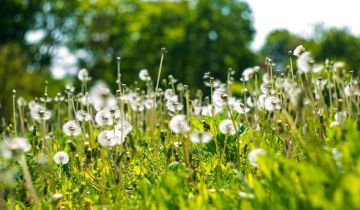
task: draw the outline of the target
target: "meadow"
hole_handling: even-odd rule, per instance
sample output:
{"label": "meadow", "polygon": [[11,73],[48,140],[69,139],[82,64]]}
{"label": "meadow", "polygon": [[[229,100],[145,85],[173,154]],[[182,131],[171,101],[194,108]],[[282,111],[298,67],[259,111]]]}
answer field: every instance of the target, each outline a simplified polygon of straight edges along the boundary
{"label": "meadow", "polygon": [[77,76],[82,88],[75,89],[73,85],[67,85],[62,93],[48,95],[47,89],[52,83],[44,83],[44,94],[27,101],[13,90],[11,120],[1,122],[0,153],[0,209],[228,209],[360,209],[360,94],[359,79],[345,63],[331,60],[315,61],[302,45],[289,52],[288,68],[279,72],[270,58],[261,65],[244,69],[241,78],[234,78],[234,69],[227,69],[227,81],[220,81],[209,72],[203,76],[204,91],[194,90],[172,76],[161,74],[162,66],[166,59],[166,50],[162,49],[158,75],[150,75],[147,69],[138,70],[138,81],[132,84],[122,84],[121,62],[127,62],[118,58],[114,61],[117,65],[116,84],[106,84],[100,81],[92,81],[86,69],[80,70]]}

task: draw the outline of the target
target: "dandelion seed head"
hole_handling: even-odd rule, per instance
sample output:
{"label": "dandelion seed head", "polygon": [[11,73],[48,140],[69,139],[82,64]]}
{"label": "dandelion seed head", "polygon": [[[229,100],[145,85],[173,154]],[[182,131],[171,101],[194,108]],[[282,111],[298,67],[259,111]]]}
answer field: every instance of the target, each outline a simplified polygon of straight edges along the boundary
{"label": "dandelion seed head", "polygon": [[173,145],[178,148],[182,146],[182,143],[178,141],[174,141],[176,142],[173,142]]}
{"label": "dandelion seed head", "polygon": [[249,112],[250,110],[246,105],[238,101],[236,101],[236,102],[232,104],[233,109],[240,114],[245,114]]}
{"label": "dandelion seed head", "polygon": [[99,144],[103,147],[110,147],[115,146],[118,142],[116,135],[115,137],[115,132],[112,130],[105,130],[100,132],[97,139],[98,139]]}
{"label": "dandelion seed head", "polygon": [[29,152],[31,150],[31,146],[30,143],[25,139],[27,138],[17,137],[10,140],[4,142],[8,145],[8,146],[10,149],[15,150],[20,150],[24,152]]}
{"label": "dandelion seed head", "polygon": [[305,52],[305,49],[303,45],[300,45],[296,47],[293,52],[293,55],[298,57],[303,53]]}
{"label": "dandelion seed head", "polygon": [[173,132],[177,134],[183,134],[189,132],[191,128],[190,127],[186,119],[186,116],[184,115],[175,115],[177,116],[173,116],[169,123],[169,126],[172,131]]}
{"label": "dandelion seed head", "polygon": [[270,96],[265,99],[265,109],[270,112],[274,111],[275,110],[280,110],[281,108],[281,100],[278,98],[274,96]]}
{"label": "dandelion seed head", "polygon": [[250,163],[253,167],[257,168],[259,167],[258,162],[258,156],[261,155],[266,155],[266,151],[264,149],[259,148],[251,150],[249,154],[248,159]]}
{"label": "dandelion seed head", "polygon": [[126,136],[132,131],[133,127],[128,121],[122,119],[121,118],[115,126],[115,129],[121,132],[122,132],[123,135]]}
{"label": "dandelion seed head", "polygon": [[87,69],[84,68],[82,69],[78,72],[78,79],[83,82],[89,81],[90,79]]}
{"label": "dandelion seed head", "polygon": [[27,101],[22,97],[21,96],[17,98],[17,104],[19,107],[23,107],[27,105]]}
{"label": "dandelion seed head", "polygon": [[71,120],[67,122],[63,125],[63,130],[66,135],[72,137],[78,136],[81,132],[81,128],[79,124],[75,121],[73,120]]}
{"label": "dandelion seed head", "polygon": [[95,116],[95,121],[97,124],[97,125],[101,127],[106,126],[111,126],[113,123],[113,118],[111,113],[109,109],[103,109],[99,111],[98,111]]}
{"label": "dandelion seed head", "polygon": [[337,111],[334,116],[335,121],[339,123],[340,124],[344,121],[347,116],[347,113],[344,111]]}
{"label": "dandelion seed head", "polygon": [[150,77],[147,69],[144,69],[140,70],[139,74],[139,78],[143,81],[150,81],[151,79],[151,77]]}
{"label": "dandelion seed head", "polygon": [[298,71],[299,74],[304,73],[309,73],[312,69],[313,58],[311,56],[310,52],[303,52],[298,58],[296,62],[297,63]]}
{"label": "dandelion seed head", "polygon": [[51,197],[52,199],[56,201],[62,198],[63,196],[63,194],[61,193],[55,193],[57,194],[53,194]]}
{"label": "dandelion seed head", "polygon": [[83,110],[80,110],[76,112],[76,119],[81,122],[83,121],[87,122],[91,120],[91,115],[87,112]]}
{"label": "dandelion seed head", "polygon": [[69,157],[67,153],[62,151],[60,151],[56,153],[53,158],[55,162],[56,163],[60,165],[64,165],[68,163],[69,161]]}
{"label": "dandelion seed head", "polygon": [[248,81],[258,72],[260,68],[257,66],[253,67],[250,67],[245,69],[242,74],[242,78],[244,81]]}
{"label": "dandelion seed head", "polygon": [[219,125],[219,129],[222,134],[227,135],[235,135],[236,133],[236,131],[233,121],[229,119],[226,119],[222,121],[221,122]]}
{"label": "dandelion seed head", "polygon": [[28,106],[32,108],[30,108],[30,112],[31,116],[35,121],[40,122],[43,120],[46,121],[50,119],[51,117],[51,112],[47,110],[42,106],[38,104],[32,104]]}
{"label": "dandelion seed head", "polygon": [[190,135],[190,141],[194,143],[206,143],[210,142],[213,137],[213,135],[208,132],[195,132]]}
{"label": "dandelion seed head", "polygon": [[252,193],[248,193],[241,191],[240,190],[239,195],[240,197],[245,198],[254,199],[255,197],[256,196]]}
{"label": "dandelion seed head", "polygon": [[339,126],[340,125],[338,121],[334,121],[330,123],[330,128]]}

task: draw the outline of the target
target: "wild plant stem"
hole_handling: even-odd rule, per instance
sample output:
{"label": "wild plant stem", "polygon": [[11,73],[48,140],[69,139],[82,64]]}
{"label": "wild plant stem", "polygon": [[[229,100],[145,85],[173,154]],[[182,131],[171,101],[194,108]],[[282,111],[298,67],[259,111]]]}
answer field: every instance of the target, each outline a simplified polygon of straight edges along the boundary
{"label": "wild plant stem", "polygon": [[38,198],[32,182],[31,176],[29,171],[28,166],[24,155],[23,153],[20,160],[20,164],[24,175],[25,182],[25,186],[29,192],[30,195],[35,204],[39,203],[38,202]]}
{"label": "wild plant stem", "polygon": [[12,102],[13,110],[13,118],[14,132],[14,136],[17,137],[17,133],[16,118],[16,110],[15,106],[16,96],[16,92],[17,91],[13,90],[12,100],[13,104]]}

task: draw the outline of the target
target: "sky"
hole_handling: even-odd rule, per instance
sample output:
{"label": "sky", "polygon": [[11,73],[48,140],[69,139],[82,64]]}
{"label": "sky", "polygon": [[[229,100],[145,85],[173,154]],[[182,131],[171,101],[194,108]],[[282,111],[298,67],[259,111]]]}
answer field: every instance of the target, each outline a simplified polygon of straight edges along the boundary
{"label": "sky", "polygon": [[316,23],[323,23],[325,27],[342,27],[346,26],[354,35],[360,36],[360,0],[280,0],[247,0],[246,2],[251,6],[254,21],[254,25],[257,32],[253,43],[252,48],[256,50],[262,46],[268,33],[275,29],[287,29],[292,32],[306,37],[311,35],[313,27]]}

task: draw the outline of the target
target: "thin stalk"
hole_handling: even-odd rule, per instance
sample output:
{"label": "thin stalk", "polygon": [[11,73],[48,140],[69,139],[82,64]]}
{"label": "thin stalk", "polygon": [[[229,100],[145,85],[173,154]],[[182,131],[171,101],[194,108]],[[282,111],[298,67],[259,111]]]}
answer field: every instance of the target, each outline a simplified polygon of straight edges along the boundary
{"label": "thin stalk", "polygon": [[290,50],[289,53],[289,59],[291,74],[292,81],[294,84],[294,77],[293,68],[292,57],[291,56],[292,52]]}
{"label": "thin stalk", "polygon": [[13,110],[13,116],[14,132],[14,136],[17,137],[17,133],[16,118],[16,110],[15,106],[16,94],[16,90],[13,90],[13,94],[12,96],[13,102],[12,100],[13,104],[12,102]]}
{"label": "thin stalk", "polygon": [[24,155],[23,153],[20,160],[20,164],[22,169],[23,175],[24,173],[25,185],[26,189],[28,190],[32,200],[36,205],[38,202],[38,198],[32,182],[31,176],[29,171],[28,166]]}

